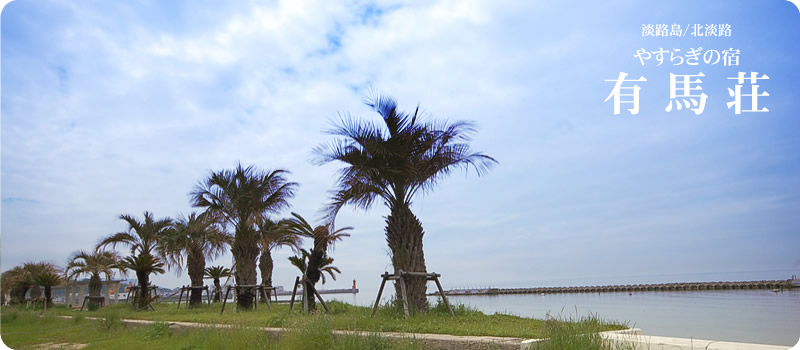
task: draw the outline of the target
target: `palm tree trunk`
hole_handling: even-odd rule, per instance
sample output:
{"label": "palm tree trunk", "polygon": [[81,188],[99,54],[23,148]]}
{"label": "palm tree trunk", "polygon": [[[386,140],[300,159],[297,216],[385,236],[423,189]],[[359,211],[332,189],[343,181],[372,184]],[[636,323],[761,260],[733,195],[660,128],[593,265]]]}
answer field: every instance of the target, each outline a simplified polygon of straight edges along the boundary
{"label": "palm tree trunk", "polygon": [[[89,291],[89,295],[90,297],[88,302],[90,310],[92,310],[99,306],[97,298],[101,296],[102,282],[99,274],[93,274],[90,278],[88,287]],[[83,303],[83,300],[81,300],[80,303]]]}
{"label": "palm tree trunk", "polygon": [[221,302],[221,296],[222,290],[219,278],[214,278],[214,293],[213,300],[216,302]]}
{"label": "palm tree trunk", "polygon": [[31,299],[35,301],[41,299],[41,293],[42,293],[41,289],[39,285],[34,284],[30,289],[30,295]]}
{"label": "palm tree trunk", "polygon": [[[407,203],[397,203],[391,208],[391,212],[387,219],[386,238],[392,254],[392,260],[395,274],[402,270],[406,272],[427,272],[425,262],[423,248],[423,238],[424,232],[421,224],[417,217],[412,213]],[[429,307],[426,296],[426,288],[427,280],[423,277],[409,277],[405,277],[409,306],[412,311],[426,311]],[[396,294],[399,299],[402,294],[399,283],[395,283]]]}
{"label": "palm tree trunk", "polygon": [[53,305],[52,304],[52,286],[46,285],[48,286],[44,286],[44,290],[45,302],[47,306]]}
{"label": "palm tree trunk", "polygon": [[19,291],[18,300],[19,303],[24,303],[27,301],[26,298],[26,294],[30,288],[29,286],[21,286],[23,287],[19,287]]}
{"label": "palm tree trunk", "polygon": [[[259,250],[255,234],[248,229],[244,229],[236,233],[232,250],[232,254],[234,255],[236,264],[236,281],[237,285],[257,285],[257,280],[256,261],[258,257]],[[255,298],[254,290],[249,288],[243,288],[238,290],[237,297],[237,303],[240,310],[248,310],[253,309],[253,302]]]}
{"label": "palm tree trunk", "polygon": [[19,286],[21,287],[15,287],[12,289],[11,296],[11,303],[13,304],[17,304],[24,303],[25,301],[25,293],[27,292],[27,288],[25,287]]}
{"label": "palm tree trunk", "polygon": [[[261,253],[259,260],[259,267],[262,279],[262,285],[268,288],[272,287],[272,277],[274,265],[273,260],[271,256],[271,252],[267,249],[264,249]],[[268,293],[262,293],[261,298],[262,298],[262,302],[266,302],[266,299],[270,297]]]}
{"label": "palm tree trunk", "polygon": [[316,309],[315,296],[314,289],[315,289],[314,285],[310,282],[305,282],[303,285],[303,298],[308,301],[308,306],[309,312],[317,310]]}
{"label": "palm tree trunk", "polygon": [[[187,264],[188,274],[190,278],[192,287],[203,287],[203,277],[205,266],[205,258],[201,249],[189,249],[187,256]],[[192,288],[190,292],[190,298],[189,303],[191,308],[202,304],[202,296],[203,290],[198,288]]]}
{"label": "palm tree trunk", "polygon": [[139,285],[139,290],[137,294],[136,298],[138,302],[138,308],[145,311],[150,300],[149,285],[149,277],[147,273],[139,272],[137,270],[136,274]]}
{"label": "palm tree trunk", "polygon": [[308,298],[309,311],[313,311],[316,310],[315,297],[315,284],[320,280],[321,276],[320,267],[325,254],[323,250],[312,249],[309,259],[306,271],[306,278],[308,281],[304,286],[304,298]]}

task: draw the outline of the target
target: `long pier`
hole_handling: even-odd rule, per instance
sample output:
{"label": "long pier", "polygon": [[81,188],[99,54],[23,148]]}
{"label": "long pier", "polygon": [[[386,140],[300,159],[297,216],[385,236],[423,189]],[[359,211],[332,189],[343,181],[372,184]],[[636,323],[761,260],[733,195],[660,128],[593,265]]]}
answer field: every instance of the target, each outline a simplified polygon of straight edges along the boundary
{"label": "long pier", "polygon": [[[643,284],[619,285],[591,286],[551,287],[517,288],[494,288],[472,289],[456,289],[445,291],[445,295],[452,296],[477,295],[527,294],[583,293],[624,292],[669,291],[690,291],[713,290],[758,289],[789,289],[798,287],[793,280],[765,280],[759,281],[717,282],[695,282],[673,283]],[[435,296],[440,294],[436,292],[427,295]]]}

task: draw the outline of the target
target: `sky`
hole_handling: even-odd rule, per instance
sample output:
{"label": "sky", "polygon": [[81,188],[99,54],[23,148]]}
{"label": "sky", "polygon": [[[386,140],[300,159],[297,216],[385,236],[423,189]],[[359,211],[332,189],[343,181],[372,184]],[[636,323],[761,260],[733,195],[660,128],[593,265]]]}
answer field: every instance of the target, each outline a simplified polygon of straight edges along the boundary
{"label": "sky", "polygon": [[[188,194],[209,172],[233,168],[237,163],[290,171],[289,179],[300,184],[290,210],[313,219],[326,202],[342,164],[312,165],[312,149],[333,139],[325,133],[341,113],[376,122],[379,117],[361,102],[378,92],[395,97],[404,111],[420,107],[429,120],[472,120],[480,127],[470,145],[500,162],[485,177],[457,170],[430,193],[415,198],[412,208],[425,228],[424,248],[428,270],[443,274],[444,287],[523,286],[547,280],[575,283],[697,274],[717,280],[736,272],[753,279],[783,279],[800,272],[800,128],[799,9],[787,1],[554,2],[548,1],[48,1],[16,0],[4,7],[0,21],[0,192],[0,270],[25,262],[43,260],[63,264],[75,250],[93,248],[101,237],[127,229],[119,214],[173,217],[193,211]],[[368,211],[345,208],[336,219],[339,226],[353,226],[352,236],[337,244],[332,254],[343,275],[325,288],[378,284],[381,272],[392,270],[383,230],[388,209],[379,201]],[[703,112],[664,110],[670,103],[670,75],[699,75],[707,98]],[[701,46],[703,51],[740,50],[738,66],[725,66],[724,62],[675,65],[668,57],[658,66],[655,55],[641,64],[636,50],[667,50],[679,57]],[[738,72],[766,74],[770,79],[759,80],[759,105],[769,112],[736,114],[726,106]],[[730,24],[731,36],[642,36],[646,25]],[[639,114],[632,115],[624,105],[618,115],[609,96],[621,71],[639,81]],[[287,260],[289,249],[275,252],[275,284],[290,285],[297,273]],[[172,287],[188,283],[188,276],[169,273],[152,277],[157,285]],[[231,266],[230,254],[207,264]],[[742,110],[751,108],[748,96],[743,98]]]}

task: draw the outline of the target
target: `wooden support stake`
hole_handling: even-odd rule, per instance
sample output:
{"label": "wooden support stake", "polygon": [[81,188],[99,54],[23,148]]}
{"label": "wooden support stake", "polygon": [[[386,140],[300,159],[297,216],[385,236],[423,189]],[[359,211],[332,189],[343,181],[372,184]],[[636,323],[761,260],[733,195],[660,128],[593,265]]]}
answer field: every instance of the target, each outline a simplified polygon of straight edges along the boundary
{"label": "wooden support stake", "polygon": [[312,287],[313,290],[315,294],[326,311],[326,312],[330,314],[331,313],[330,310],[325,302],[315,287]]}
{"label": "wooden support stake", "polygon": [[403,275],[411,276],[430,277],[434,274],[432,273],[416,272],[402,272]]}
{"label": "wooden support stake", "polygon": [[436,284],[440,294],[451,316],[451,317],[455,318],[454,312],[453,312],[447,299],[444,292],[439,280],[438,277],[434,277],[434,280]]}
{"label": "wooden support stake", "polygon": [[403,276],[403,272],[404,271],[400,270],[400,276],[399,281],[401,288],[402,298],[405,318],[407,318],[410,316],[409,311],[407,295],[405,280],[402,276]]}
{"label": "wooden support stake", "polygon": [[298,276],[295,281],[293,289],[292,296],[290,302],[290,306],[289,310],[292,310],[293,305],[295,300],[297,289],[299,282],[300,277]]}
{"label": "wooden support stake", "polygon": [[[257,287],[255,288],[245,288],[253,291],[254,295],[254,305],[253,309],[256,310],[257,310],[258,307],[259,291]],[[256,289],[254,290],[252,289]]]}
{"label": "wooden support stake", "polygon": [[184,290],[185,290],[185,287],[183,286],[182,285],[181,290],[179,295],[179,299],[177,305],[177,309],[180,309],[180,307]]}
{"label": "wooden support stake", "polygon": [[223,301],[223,302],[220,314],[222,314],[224,311],[229,293],[231,288],[231,286],[227,286],[227,287]]}
{"label": "wooden support stake", "polygon": [[378,293],[372,312],[371,317],[375,317],[374,316],[379,306],[380,301],[383,290],[388,277],[388,272],[385,272],[385,273],[380,276],[382,276],[382,280]]}
{"label": "wooden support stake", "polygon": [[309,295],[308,290],[307,291],[308,283],[306,282],[305,275],[302,281],[303,285],[303,298],[304,312],[306,315],[309,314],[309,306],[308,301],[309,297],[313,298],[313,295]]}
{"label": "wooden support stake", "polygon": [[261,291],[265,293],[264,294],[266,298],[266,303],[269,310],[273,310],[271,308],[271,304],[270,297],[267,293],[266,295],[266,287],[262,285],[261,286]]}

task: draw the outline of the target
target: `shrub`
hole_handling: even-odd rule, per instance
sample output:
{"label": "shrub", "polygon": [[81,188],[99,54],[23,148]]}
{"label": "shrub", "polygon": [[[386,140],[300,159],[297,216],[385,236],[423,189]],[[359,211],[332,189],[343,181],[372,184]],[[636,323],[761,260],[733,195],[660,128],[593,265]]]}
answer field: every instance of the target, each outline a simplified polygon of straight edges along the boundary
{"label": "shrub", "polygon": [[99,323],[101,330],[108,331],[118,329],[123,327],[123,325],[120,316],[116,313],[112,312],[107,314],[105,318]]}
{"label": "shrub", "polygon": [[11,322],[16,321],[19,315],[17,311],[11,311],[9,312],[4,312],[0,315],[0,319],[4,322]]}
{"label": "shrub", "polygon": [[157,322],[150,325],[145,329],[143,338],[148,341],[156,340],[170,336],[170,331],[169,324],[165,322]]}

